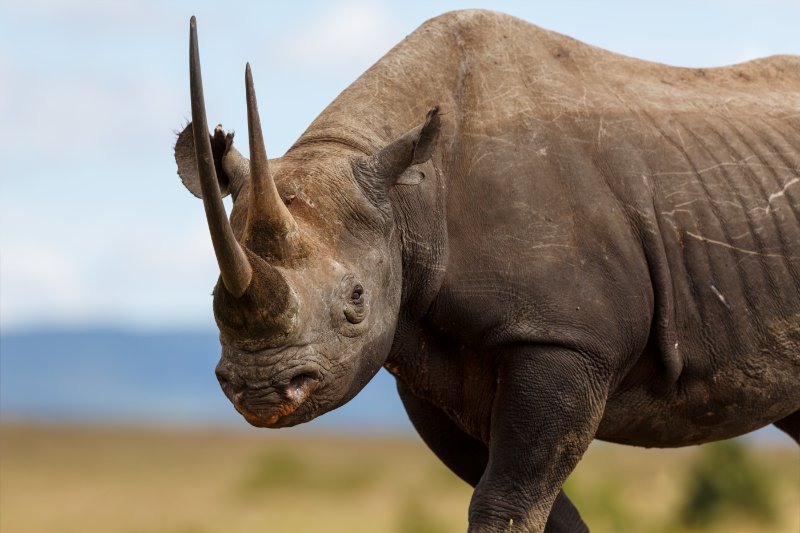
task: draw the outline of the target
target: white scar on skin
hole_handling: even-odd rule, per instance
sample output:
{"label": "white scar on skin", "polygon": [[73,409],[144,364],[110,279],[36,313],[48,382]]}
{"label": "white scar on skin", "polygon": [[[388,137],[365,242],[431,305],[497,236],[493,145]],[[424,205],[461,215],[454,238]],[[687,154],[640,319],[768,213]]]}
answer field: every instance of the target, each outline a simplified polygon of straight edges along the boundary
{"label": "white scar on skin", "polygon": [[758,256],[780,258],[790,260],[800,260],[800,257],[787,256],[783,254],[767,253],[763,253],[734,246],[727,243],[715,240],[699,235],[687,231],[685,234],[698,240],[728,248],[741,253]]}
{"label": "white scar on skin", "polygon": [[723,304],[724,306],[731,310],[731,306],[727,299],[719,290],[716,286],[712,284],[710,288],[712,291]]}
{"label": "white scar on skin", "polygon": [[794,178],[786,183],[781,190],[772,194],[768,198],[768,203],[773,201],[777,197],[783,196],[787,189],[792,185],[800,182],[800,178]]}
{"label": "white scar on skin", "polygon": [[800,183],[800,178],[795,178],[790,180],[778,191],[770,195],[767,200],[767,205],[764,207],[758,207],[751,210],[753,212],[758,211],[762,211],[766,214],[768,214],[772,208],[772,202],[776,199],[785,195],[786,190],[791,186],[797,183]]}

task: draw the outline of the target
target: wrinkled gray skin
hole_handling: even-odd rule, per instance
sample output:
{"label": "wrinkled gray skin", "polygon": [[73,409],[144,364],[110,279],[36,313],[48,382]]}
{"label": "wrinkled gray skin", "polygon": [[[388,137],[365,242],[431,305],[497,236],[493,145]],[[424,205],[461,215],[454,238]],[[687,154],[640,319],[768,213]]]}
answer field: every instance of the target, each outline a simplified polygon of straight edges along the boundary
{"label": "wrinkled gray skin", "polygon": [[[248,253],[251,262],[272,262],[296,296],[289,326],[269,334],[270,314],[261,300],[260,318],[248,317],[220,282],[215,291],[215,312],[221,331],[222,357],[217,370],[224,390],[251,424],[279,428],[304,422],[350,400],[383,364],[394,376],[412,422],[428,445],[454,472],[476,487],[469,510],[470,531],[582,531],[586,528],[560,488],[593,438],[640,446],[675,447],[729,438],[773,423],[800,440],[800,57],[773,57],[723,68],[685,69],[649,63],[604,51],[504,15],[483,11],[448,12],[422,25],[345,90],[314,122],[284,157],[269,162],[277,187],[301,233],[304,252]],[[214,155],[221,159],[220,183],[236,193],[231,223],[241,243],[244,238],[250,179],[246,160],[217,141]],[[177,158],[193,159],[178,140]],[[181,174],[191,189],[192,175],[185,163]]]}

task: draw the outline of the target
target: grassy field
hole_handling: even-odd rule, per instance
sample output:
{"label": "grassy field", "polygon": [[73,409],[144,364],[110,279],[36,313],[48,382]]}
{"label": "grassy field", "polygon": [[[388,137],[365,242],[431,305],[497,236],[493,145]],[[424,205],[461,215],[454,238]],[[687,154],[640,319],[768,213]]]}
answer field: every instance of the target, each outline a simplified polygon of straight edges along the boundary
{"label": "grassy field", "polygon": [[[465,531],[470,488],[448,472],[416,438],[398,438],[286,435],[279,432],[239,433],[216,431],[174,431],[125,428],[115,429],[5,425],[0,428],[0,533],[92,533],[323,532],[365,532],[428,533]],[[692,468],[704,457],[704,447],[670,451],[640,449],[600,444],[592,446],[566,487],[594,532],[666,532],[687,531],[678,518]],[[800,529],[800,453],[788,444],[746,450],[746,459],[764,479],[772,507],[771,516],[759,519],[738,512],[735,504],[705,531],[747,532],[760,531],[797,533]]]}

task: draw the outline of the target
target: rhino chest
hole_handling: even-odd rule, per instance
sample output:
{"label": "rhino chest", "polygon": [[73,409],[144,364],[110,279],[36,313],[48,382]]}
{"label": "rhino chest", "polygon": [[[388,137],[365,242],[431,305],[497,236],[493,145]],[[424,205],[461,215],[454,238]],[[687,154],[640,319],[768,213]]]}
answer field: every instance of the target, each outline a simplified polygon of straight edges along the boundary
{"label": "rhino chest", "polygon": [[386,367],[395,377],[409,387],[414,395],[427,401],[439,408],[464,432],[483,442],[488,442],[492,407],[496,384],[496,373],[491,355],[473,349],[448,336],[440,335],[424,331],[420,328],[395,345]]}

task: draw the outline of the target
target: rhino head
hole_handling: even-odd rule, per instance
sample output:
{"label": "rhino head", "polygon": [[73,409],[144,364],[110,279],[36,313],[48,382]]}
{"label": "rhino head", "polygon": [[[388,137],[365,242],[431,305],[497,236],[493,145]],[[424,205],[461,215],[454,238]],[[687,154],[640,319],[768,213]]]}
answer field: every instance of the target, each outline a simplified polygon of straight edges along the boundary
{"label": "rhino head", "polygon": [[[233,136],[218,128],[209,136],[204,103],[194,16],[190,25],[190,74],[192,121],[179,136],[175,149],[178,171],[187,188],[202,199],[221,275],[213,291],[213,308],[223,353],[215,371],[224,393],[249,423],[261,427],[285,427],[305,422],[348,401],[359,392],[385,362],[391,346],[401,301],[401,250],[389,203],[389,187],[412,165],[429,160],[440,126],[437,108],[432,109],[422,124],[370,155],[343,146],[269,161],[265,150],[249,63],[245,75],[250,161],[233,148]],[[222,202],[222,193],[231,193],[234,200],[230,221]]]}

